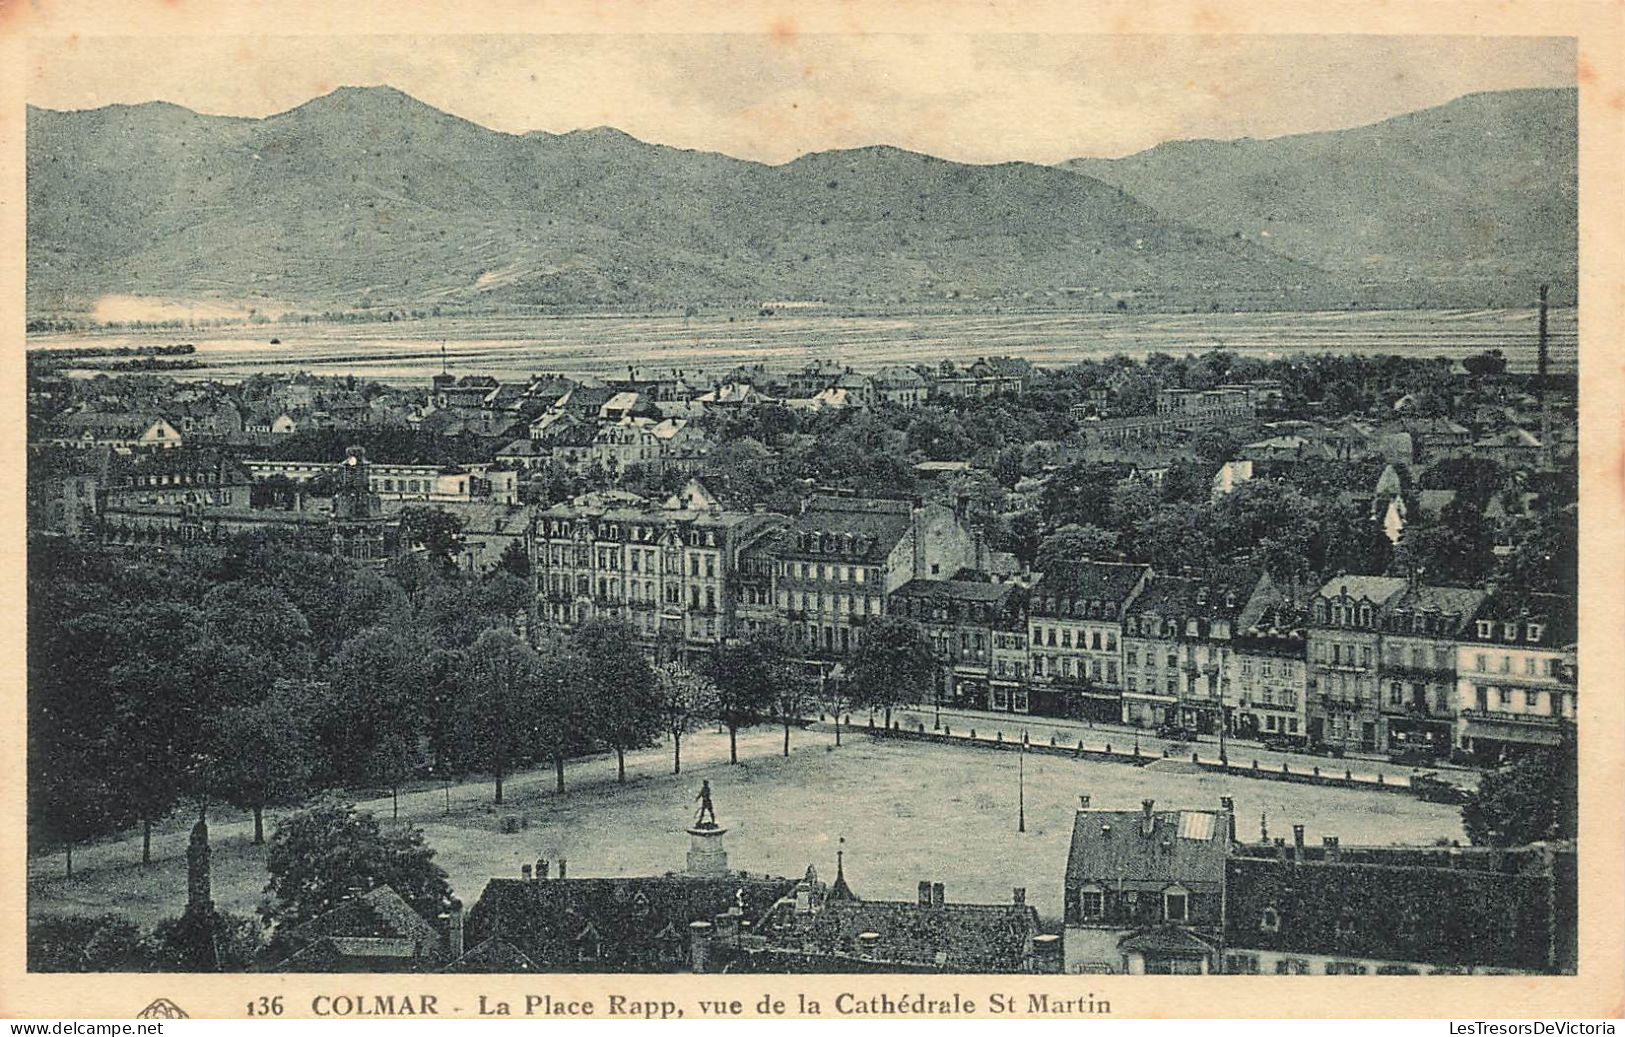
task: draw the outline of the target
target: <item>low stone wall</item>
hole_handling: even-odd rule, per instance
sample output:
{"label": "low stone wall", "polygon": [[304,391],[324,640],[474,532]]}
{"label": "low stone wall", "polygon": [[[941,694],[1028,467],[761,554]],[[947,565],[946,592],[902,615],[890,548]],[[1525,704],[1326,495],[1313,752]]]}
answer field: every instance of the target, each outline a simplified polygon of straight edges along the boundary
{"label": "low stone wall", "polygon": [[[1144,751],[1131,743],[1126,746],[1119,741],[1086,744],[1085,740],[1063,741],[1056,733],[1048,742],[1028,740],[1027,752],[1145,767],[1163,760],[1177,760],[1204,771],[1259,779],[1410,794],[1409,774],[1395,774],[1380,770],[1357,773],[1341,760],[1325,766],[1282,763],[1271,767],[1253,759],[1232,757],[1224,764],[1215,756],[1204,757],[1198,752],[1181,755]],[[1019,742],[997,735],[986,738],[970,727],[956,731],[946,725],[942,731],[927,730],[922,723],[909,728],[894,720],[890,728],[878,722],[845,725],[848,731],[895,739],[991,750],[1016,750]]]}

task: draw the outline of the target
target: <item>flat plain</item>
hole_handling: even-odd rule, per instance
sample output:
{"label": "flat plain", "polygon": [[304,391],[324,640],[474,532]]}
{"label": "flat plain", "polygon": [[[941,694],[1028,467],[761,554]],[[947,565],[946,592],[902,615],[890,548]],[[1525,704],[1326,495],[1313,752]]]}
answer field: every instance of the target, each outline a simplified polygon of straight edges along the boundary
{"label": "flat plain", "polygon": [[[31,334],[30,349],[107,348],[192,342],[202,367],[176,372],[179,377],[237,380],[257,372],[304,370],[325,375],[350,375],[395,384],[425,382],[446,363],[453,374],[484,374],[511,381],[533,373],[620,374],[629,366],[718,370],[758,363],[782,369],[831,360],[867,370],[889,363],[913,364],[1014,354],[1046,367],[1121,354],[1136,358],[1158,351],[1178,355],[1223,349],[1262,360],[1303,353],[1395,354],[1456,359],[1486,350],[1501,349],[1513,370],[1533,370],[1537,318],[1534,309],[1207,313],[1203,314],[1099,313],[1038,310],[1015,312],[914,312],[885,315],[850,315],[789,307],[768,315],[510,315],[351,323],[272,323],[196,329],[174,328]],[[1577,310],[1556,308],[1551,314],[1553,370],[1574,371],[1577,357]]]}

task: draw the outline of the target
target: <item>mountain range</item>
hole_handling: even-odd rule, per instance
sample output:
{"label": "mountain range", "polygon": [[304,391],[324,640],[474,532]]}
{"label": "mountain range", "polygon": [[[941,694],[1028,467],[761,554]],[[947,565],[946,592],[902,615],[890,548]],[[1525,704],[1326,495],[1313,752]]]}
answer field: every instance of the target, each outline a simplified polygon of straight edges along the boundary
{"label": "mountain range", "polygon": [[[965,165],[885,146],[817,153],[775,166],[641,142],[613,129],[513,135],[486,129],[385,87],[343,88],[263,120],[204,115],[165,102],[68,112],[30,108],[27,129],[29,310],[80,308],[101,295],[293,301],[312,306],[391,304],[631,306],[752,304],[787,299],[849,304],[932,299],[1013,300],[1062,295],[1080,305],[1184,308],[1211,305],[1324,306],[1364,282],[1416,286],[1409,264],[1427,259],[1427,278],[1474,305],[1526,274],[1560,283],[1575,265],[1572,100],[1569,131],[1486,133],[1482,126],[1538,128],[1541,105],[1561,110],[1561,92],[1476,95],[1454,105],[1479,114],[1469,126],[1448,105],[1361,130],[1257,142],[1183,142],[1107,163]],[[1379,133],[1389,150],[1361,143],[1359,133]]]}
{"label": "mountain range", "polygon": [[1444,295],[1506,294],[1526,305],[1535,282],[1551,282],[1556,296],[1573,300],[1578,259],[1577,92],[1572,89],[1531,89],[1470,94],[1443,105],[1356,128],[1267,139],[1173,141],[1122,159],[1074,159],[1063,167],[1116,185],[1165,215],[1213,232],[1263,244],[1272,251],[1355,281],[1398,283],[1414,278]]}

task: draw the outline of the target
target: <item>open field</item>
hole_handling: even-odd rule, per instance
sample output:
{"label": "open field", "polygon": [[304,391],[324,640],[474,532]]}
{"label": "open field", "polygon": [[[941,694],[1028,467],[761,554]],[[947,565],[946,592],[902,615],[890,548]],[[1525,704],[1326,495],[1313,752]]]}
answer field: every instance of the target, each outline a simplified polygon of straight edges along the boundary
{"label": "open field", "polygon": [[[1226,794],[1236,799],[1240,837],[1257,839],[1261,814],[1267,815],[1271,835],[1290,837],[1292,823],[1304,823],[1311,842],[1335,833],[1346,845],[1430,842],[1463,837],[1457,809],[1399,795],[1182,773],[1178,766],[1147,768],[1033,755],[1025,759],[1027,832],[1017,834],[1017,759],[1013,753],[874,740],[853,730],[837,750],[828,731],[796,732],[790,758],[778,756],[781,734],[765,727],[740,736],[741,767],[726,765],[726,737],[709,731],[684,740],[685,773],[671,776],[669,746],[629,755],[629,785],[615,786],[613,757],[573,765],[567,794],[553,795],[550,770],[511,779],[503,813],[525,813],[528,829],[500,835],[489,783],[455,787],[449,816],[440,788],[402,795],[402,815],[423,826],[458,895],[471,904],[491,876],[517,876],[522,863],[565,857],[572,877],[653,874],[683,868],[695,792],[702,777],[711,780],[733,868],[794,877],[813,864],[825,879],[833,878],[838,840],[845,838],[847,878],[861,898],[912,899],[918,880],[944,881],[951,900],[1001,902],[1019,885],[1043,915],[1058,918],[1072,817],[1081,793],[1091,794],[1093,807],[1136,809],[1144,797],[1168,807],[1211,808]],[[138,838],[76,852],[76,878],[63,879],[60,853],[30,859],[29,912],[122,912],[144,924],[178,913],[184,902],[184,833],[178,827],[155,838],[155,864],[140,869]],[[252,846],[246,822],[212,824],[214,897],[223,909],[246,914],[258,903],[265,882],[264,849]],[[387,818],[388,799],[367,806]]]}
{"label": "open field", "polygon": [[[1021,355],[1041,365],[1058,365],[1121,353],[1137,358],[1158,350],[1177,354],[1223,349],[1261,358],[1320,351],[1458,358],[1495,347],[1506,352],[1513,370],[1533,370],[1536,334],[1534,310],[1281,312],[1189,314],[1007,313],[864,316],[793,312],[778,316],[495,316],[363,324],[274,324],[215,329],[30,335],[29,348],[111,347],[194,342],[202,368],[179,373],[186,378],[238,379],[257,372],[303,370],[330,375],[350,374],[386,382],[425,382],[441,369],[441,345],[453,374],[482,373],[513,380],[538,372],[620,374],[630,363],[656,369],[724,369],[757,362],[784,369],[814,360],[833,360],[868,369],[889,363],[929,363],[1002,354]],[[1556,371],[1575,371],[1577,360],[1576,310],[1561,309],[1551,312],[1552,360]]]}

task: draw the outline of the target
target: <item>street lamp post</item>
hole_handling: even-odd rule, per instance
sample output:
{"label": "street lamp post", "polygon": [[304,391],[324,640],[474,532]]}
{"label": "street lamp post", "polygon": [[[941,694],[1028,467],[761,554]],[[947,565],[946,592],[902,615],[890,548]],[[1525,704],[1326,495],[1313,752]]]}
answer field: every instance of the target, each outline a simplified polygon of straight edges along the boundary
{"label": "street lamp post", "polygon": [[939,670],[933,683],[934,695],[934,718],[933,731],[941,731],[941,717],[940,713],[942,701],[942,686],[946,676]]}
{"label": "street lamp post", "polygon": [[1027,741],[1027,732],[1023,728],[1021,741],[1018,747],[1018,832],[1025,833],[1024,786],[1024,760]]}

